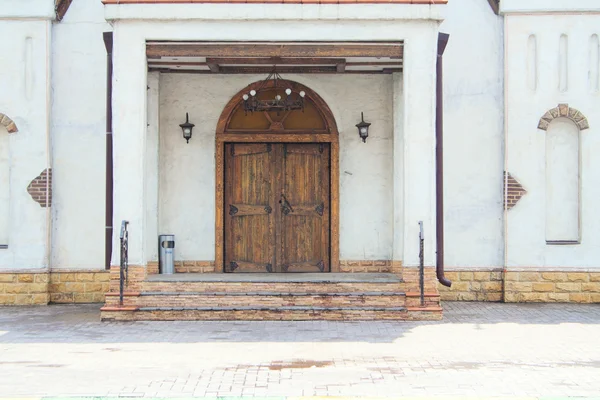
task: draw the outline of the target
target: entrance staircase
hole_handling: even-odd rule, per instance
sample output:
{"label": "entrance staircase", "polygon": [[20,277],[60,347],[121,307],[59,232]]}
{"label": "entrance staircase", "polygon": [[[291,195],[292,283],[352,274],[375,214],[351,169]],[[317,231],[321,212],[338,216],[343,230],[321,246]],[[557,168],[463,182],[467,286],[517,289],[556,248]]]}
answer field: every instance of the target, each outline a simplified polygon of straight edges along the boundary
{"label": "entrance staircase", "polygon": [[438,294],[425,294],[425,305],[421,305],[420,293],[406,293],[404,282],[397,275],[385,273],[360,273],[254,274],[206,274],[181,273],[172,275],[149,275],[135,286],[138,290],[125,292],[121,305],[118,291],[106,293],[106,305],[101,310],[102,320],[132,321],[167,320],[390,320],[440,320],[442,315]]}

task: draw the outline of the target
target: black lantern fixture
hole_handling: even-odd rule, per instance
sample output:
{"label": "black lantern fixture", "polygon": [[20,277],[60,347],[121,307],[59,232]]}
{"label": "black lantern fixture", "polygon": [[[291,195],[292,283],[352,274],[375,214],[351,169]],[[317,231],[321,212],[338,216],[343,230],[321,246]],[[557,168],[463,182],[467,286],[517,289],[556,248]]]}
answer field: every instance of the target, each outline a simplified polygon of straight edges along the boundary
{"label": "black lantern fixture", "polygon": [[179,125],[182,129],[184,139],[186,139],[186,143],[189,143],[189,141],[192,136],[192,131],[195,125],[189,122],[189,116],[187,112],[186,114],[186,122],[182,124]]}
{"label": "black lantern fixture", "polygon": [[358,124],[355,126],[359,129],[359,134],[364,143],[366,143],[366,140],[368,136],[369,128],[371,124],[364,121],[364,113],[361,112],[361,117],[362,121]]}

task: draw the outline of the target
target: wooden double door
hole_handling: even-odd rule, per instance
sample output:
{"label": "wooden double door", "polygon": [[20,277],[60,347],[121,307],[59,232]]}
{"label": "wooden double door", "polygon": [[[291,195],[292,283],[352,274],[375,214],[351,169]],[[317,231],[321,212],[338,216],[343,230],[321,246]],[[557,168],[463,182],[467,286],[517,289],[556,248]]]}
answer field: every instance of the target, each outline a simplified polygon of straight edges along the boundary
{"label": "wooden double door", "polygon": [[224,262],[225,272],[243,273],[260,272],[284,273],[289,272],[330,272],[330,152],[329,143],[226,143],[225,148],[225,174],[224,191],[225,207]]}

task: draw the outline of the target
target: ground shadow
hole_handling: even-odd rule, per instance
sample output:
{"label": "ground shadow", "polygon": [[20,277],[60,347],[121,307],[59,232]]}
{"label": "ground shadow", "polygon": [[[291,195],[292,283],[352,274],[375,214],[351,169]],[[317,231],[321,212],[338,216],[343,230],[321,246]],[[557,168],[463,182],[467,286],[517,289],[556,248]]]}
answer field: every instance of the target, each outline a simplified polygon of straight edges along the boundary
{"label": "ground shadow", "polygon": [[473,324],[477,329],[490,324],[551,325],[568,323],[577,324],[600,324],[600,304],[585,305],[567,304],[517,304],[462,302],[444,302],[444,320],[432,322],[376,321],[352,322],[309,321],[178,321],[142,322],[100,322],[100,304],[76,305],[55,305],[35,307],[0,307],[0,343],[151,343],[256,342],[358,342],[389,343],[420,327],[431,325]]}

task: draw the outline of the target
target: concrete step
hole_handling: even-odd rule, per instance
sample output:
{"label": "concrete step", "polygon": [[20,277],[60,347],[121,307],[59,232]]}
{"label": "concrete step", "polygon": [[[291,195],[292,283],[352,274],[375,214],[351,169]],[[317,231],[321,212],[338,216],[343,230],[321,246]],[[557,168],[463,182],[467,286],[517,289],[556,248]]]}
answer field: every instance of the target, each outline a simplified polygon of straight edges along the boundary
{"label": "concrete step", "polygon": [[[301,293],[275,292],[253,292],[249,293],[235,292],[228,293],[222,292],[144,292],[137,295],[131,295],[125,296],[124,305],[143,307],[227,307],[250,306],[262,307],[266,306],[275,307],[296,306],[319,307],[403,307],[405,303],[405,296],[403,292],[336,292],[315,294],[307,292]],[[108,295],[106,304],[110,306],[119,306],[119,296]]]}

